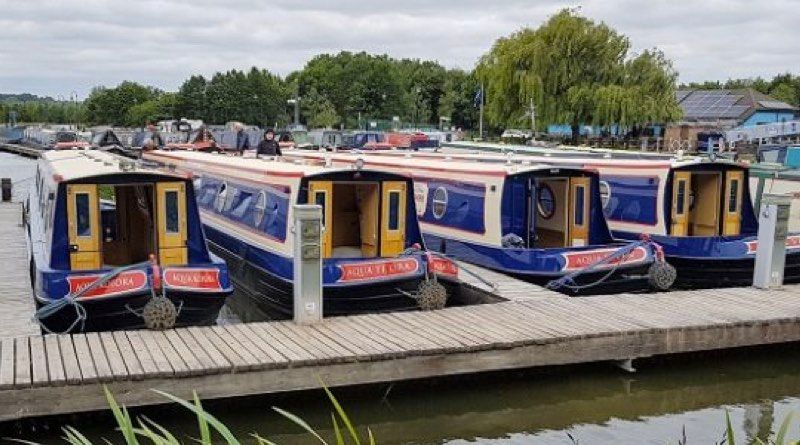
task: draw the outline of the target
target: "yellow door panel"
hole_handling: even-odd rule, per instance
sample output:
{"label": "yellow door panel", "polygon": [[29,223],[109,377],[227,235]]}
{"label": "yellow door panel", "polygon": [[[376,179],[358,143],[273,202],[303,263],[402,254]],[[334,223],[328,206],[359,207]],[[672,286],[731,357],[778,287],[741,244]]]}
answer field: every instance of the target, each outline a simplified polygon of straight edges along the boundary
{"label": "yellow door panel", "polygon": [[670,234],[673,236],[687,236],[689,224],[689,199],[691,191],[691,172],[675,172],[674,176],[672,193],[671,222]]}
{"label": "yellow door panel", "polygon": [[690,226],[690,236],[717,236],[720,232],[720,199],[722,191],[721,184],[721,175],[718,173],[695,173],[692,178],[692,185],[693,199],[689,218]]}
{"label": "yellow door panel", "polygon": [[723,204],[724,208],[723,215],[723,235],[739,235],[741,230],[741,212],[742,198],[743,194],[742,189],[744,185],[744,172],[740,171],[729,171],[726,175],[726,186]]}
{"label": "yellow door panel", "polygon": [[186,204],[185,183],[181,182],[156,183],[157,203],[157,226],[159,249],[159,259],[161,264],[165,266],[174,265],[182,265],[188,262],[186,245],[187,237]]}
{"label": "yellow door panel", "polygon": [[70,246],[70,257],[72,270],[85,270],[98,269],[102,266],[99,205],[97,193],[97,186],[92,184],[67,185],[68,234]]}
{"label": "yellow door panel", "polygon": [[333,247],[332,238],[334,221],[332,216],[333,212],[332,199],[333,201],[333,183],[330,181],[311,181],[309,184],[309,189],[308,204],[317,204],[322,206],[323,219],[322,223],[323,227],[322,242],[322,254],[324,258],[331,257]]}
{"label": "yellow door panel", "polygon": [[367,257],[374,257],[378,256],[378,242],[379,234],[378,230],[379,216],[380,189],[378,184],[371,183],[357,186],[357,196],[359,211],[359,219],[362,256]]}
{"label": "yellow door panel", "polygon": [[407,184],[403,181],[387,181],[382,184],[382,205],[381,228],[381,257],[395,256],[403,252],[405,248],[405,231]]}
{"label": "yellow door panel", "polygon": [[569,221],[569,246],[585,246],[589,244],[588,233],[589,235],[590,211],[590,178],[570,178]]}

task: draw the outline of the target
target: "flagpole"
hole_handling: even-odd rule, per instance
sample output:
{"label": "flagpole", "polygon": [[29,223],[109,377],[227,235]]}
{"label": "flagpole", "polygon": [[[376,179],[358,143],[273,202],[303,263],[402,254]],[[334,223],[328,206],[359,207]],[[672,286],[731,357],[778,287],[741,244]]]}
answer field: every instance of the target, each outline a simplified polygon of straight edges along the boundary
{"label": "flagpole", "polygon": [[480,101],[479,122],[479,138],[482,142],[483,138],[483,123],[484,101],[484,86],[482,82],[481,87]]}

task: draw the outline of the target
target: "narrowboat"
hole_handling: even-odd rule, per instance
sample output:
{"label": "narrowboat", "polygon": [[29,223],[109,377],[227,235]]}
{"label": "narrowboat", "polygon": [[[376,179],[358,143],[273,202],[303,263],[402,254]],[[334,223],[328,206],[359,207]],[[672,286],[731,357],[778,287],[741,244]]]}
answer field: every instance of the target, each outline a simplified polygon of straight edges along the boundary
{"label": "narrowboat", "polygon": [[419,132],[391,132],[386,134],[386,141],[392,148],[417,151],[420,150],[435,150],[439,148],[439,140],[430,138],[425,133]]}
{"label": "narrowboat", "polygon": [[23,143],[34,148],[45,150],[58,150],[85,149],[90,147],[89,142],[84,139],[77,131],[68,129],[58,129],[30,127],[25,130],[25,136]]}
{"label": "narrowboat", "polygon": [[394,148],[386,140],[386,135],[381,132],[358,131],[351,133],[347,133],[343,135],[343,141],[342,145],[345,150],[388,150]]}
{"label": "narrowboat", "polygon": [[138,158],[138,152],[132,149],[125,147],[112,129],[104,129],[94,133],[91,140],[91,146],[92,148],[131,158]]}
{"label": "narrowboat", "polygon": [[334,130],[316,129],[318,130],[311,130],[308,134],[309,142],[311,145],[307,148],[322,150],[335,151],[342,147],[343,143],[342,136],[342,131]]}
{"label": "narrowboat", "polygon": [[602,212],[599,175],[590,169],[542,164],[501,165],[458,161],[446,158],[424,157],[409,153],[391,156],[350,153],[335,154],[312,153],[292,153],[287,157],[311,159],[343,165],[361,162],[368,167],[413,176],[417,215],[426,241],[430,248],[457,259],[499,271],[570,294],[591,294],[649,290],[654,287],[664,290],[672,284],[671,280],[651,279],[651,272],[661,274],[665,266],[658,246],[648,240],[618,241],[613,239]]}
{"label": "narrowboat", "polygon": [[138,162],[105,151],[48,151],[39,160],[36,177],[25,206],[25,219],[28,233],[29,265],[34,297],[40,312],[40,321],[46,330],[56,332],[72,330],[98,331],[145,327],[142,310],[154,297],[167,297],[177,312],[176,325],[204,325],[214,323],[221,307],[232,290],[225,262],[208,251],[190,178],[186,174],[155,169]]}
{"label": "narrowboat", "polygon": [[222,151],[225,149],[218,145],[214,136],[210,130],[205,126],[202,126],[188,134],[187,140],[185,142],[177,143],[166,143],[165,148],[169,150],[182,150],[208,152],[217,152]]}
{"label": "narrowboat", "polygon": [[241,314],[244,309],[269,317],[290,317],[293,309],[293,233],[291,227],[295,204],[317,203],[323,207],[323,309],[325,315],[333,315],[415,309],[421,285],[434,275],[441,278],[440,283],[451,291],[457,279],[457,266],[448,260],[427,253],[416,217],[413,189],[410,178],[398,174],[349,167],[345,168],[282,161],[272,157],[254,158],[187,152],[152,151],[144,155],[146,159],[192,175],[199,206],[210,248],[228,261],[237,291],[230,305]]}
{"label": "narrowboat", "polygon": [[[546,156],[478,153],[426,154],[414,155],[424,162],[446,156],[459,160],[486,163],[519,163],[534,162],[583,167],[599,170],[603,211],[614,236],[619,239],[634,240],[645,234],[662,247],[668,262],[677,268],[677,285],[685,287],[751,286],[757,245],[758,221],[750,190],[750,171],[748,164],[720,158],[695,157],[691,158],[674,157],[663,159],[631,159],[632,153],[616,160],[608,151],[600,157],[559,157],[555,149]],[[789,233],[784,282],[800,282],[800,233]],[[374,156],[397,157],[394,153],[381,153]],[[520,148],[516,153],[526,153]]]}

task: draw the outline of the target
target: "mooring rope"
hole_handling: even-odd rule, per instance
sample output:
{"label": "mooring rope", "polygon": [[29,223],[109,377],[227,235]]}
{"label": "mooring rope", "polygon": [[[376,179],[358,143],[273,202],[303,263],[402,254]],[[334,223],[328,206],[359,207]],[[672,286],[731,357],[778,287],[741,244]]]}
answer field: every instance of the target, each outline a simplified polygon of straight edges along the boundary
{"label": "mooring rope", "polygon": [[[571,290],[576,293],[581,290],[596,286],[603,283],[613,275],[619,267],[636,248],[647,246],[653,246],[655,253],[655,261],[663,261],[663,257],[660,253],[662,247],[647,237],[639,241],[625,245],[606,257],[600,259],[586,267],[567,274],[555,280],[549,282],[546,286],[548,289],[555,290],[561,288],[566,288]],[[577,284],[574,280],[578,276],[595,271],[599,267],[617,260],[609,271],[604,275],[595,281],[582,285]]]}

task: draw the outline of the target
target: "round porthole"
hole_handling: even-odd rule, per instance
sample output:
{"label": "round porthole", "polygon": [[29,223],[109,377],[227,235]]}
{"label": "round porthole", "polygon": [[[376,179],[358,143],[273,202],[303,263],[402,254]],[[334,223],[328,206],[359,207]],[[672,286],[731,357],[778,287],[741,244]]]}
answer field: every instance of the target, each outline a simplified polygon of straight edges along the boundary
{"label": "round porthole", "polygon": [[610,187],[607,181],[600,181],[599,186],[599,191],[601,199],[602,207],[603,209],[607,208],[608,204],[610,203],[611,193]]}
{"label": "round porthole", "polygon": [[254,210],[254,223],[256,227],[260,226],[263,220],[266,209],[266,198],[267,200],[266,193],[262,190],[259,194]]}
{"label": "round porthole", "polygon": [[546,184],[539,187],[539,190],[537,204],[537,212],[545,219],[549,219],[554,215],[556,206],[554,194],[551,188]]}
{"label": "round porthole", "polygon": [[214,205],[216,210],[219,212],[222,212],[224,207],[228,191],[227,183],[223,181],[218,188],[216,197]]}
{"label": "round porthole", "polygon": [[445,215],[447,207],[448,201],[448,194],[447,190],[443,187],[438,187],[434,192],[432,202],[432,212],[435,219],[441,219]]}

